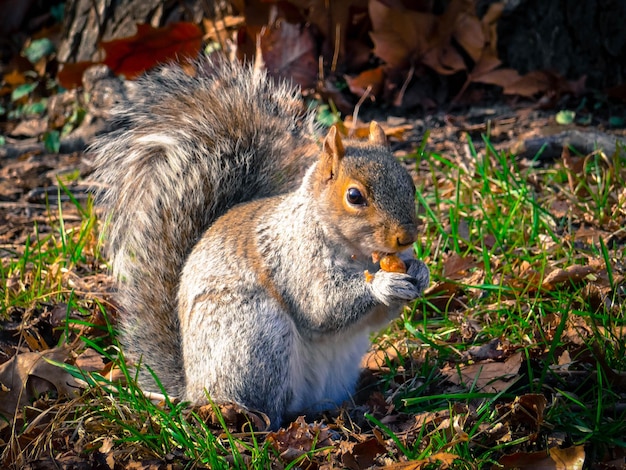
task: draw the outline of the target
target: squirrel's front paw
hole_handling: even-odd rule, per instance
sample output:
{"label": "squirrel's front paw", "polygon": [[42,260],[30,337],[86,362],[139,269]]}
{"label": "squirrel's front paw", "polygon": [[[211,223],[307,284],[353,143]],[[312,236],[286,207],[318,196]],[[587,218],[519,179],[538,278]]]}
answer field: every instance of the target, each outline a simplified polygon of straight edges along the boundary
{"label": "squirrel's front paw", "polygon": [[405,261],[407,268],[407,274],[388,272],[380,270],[374,276],[371,285],[374,296],[383,304],[388,305],[399,303],[409,302],[419,297],[429,284],[430,279],[428,267],[421,261],[413,259]]}
{"label": "squirrel's front paw", "polygon": [[429,270],[427,266],[421,261],[416,259],[412,259],[404,262],[407,266],[407,274],[416,279],[420,295],[429,286],[430,280]]}
{"label": "squirrel's front paw", "polygon": [[382,303],[386,305],[408,302],[413,300],[418,297],[423,289],[421,289],[417,279],[408,274],[381,271],[376,272],[371,283],[372,292],[377,299]]}

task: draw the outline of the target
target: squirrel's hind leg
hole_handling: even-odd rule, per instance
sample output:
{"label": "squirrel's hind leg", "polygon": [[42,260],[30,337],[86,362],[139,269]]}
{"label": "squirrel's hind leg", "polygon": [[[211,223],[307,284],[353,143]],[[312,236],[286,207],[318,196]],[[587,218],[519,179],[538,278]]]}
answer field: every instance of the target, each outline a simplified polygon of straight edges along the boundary
{"label": "squirrel's hind leg", "polygon": [[183,354],[186,382],[186,399],[196,403],[206,402],[206,392],[215,402],[235,402],[249,409],[265,413],[270,420],[272,429],[279,427],[292,398],[290,359],[292,355],[295,329],[290,319],[272,299],[256,298],[248,292],[241,292],[232,296],[228,305],[221,301],[215,304],[210,298],[195,302],[189,314],[189,328],[183,338]]}

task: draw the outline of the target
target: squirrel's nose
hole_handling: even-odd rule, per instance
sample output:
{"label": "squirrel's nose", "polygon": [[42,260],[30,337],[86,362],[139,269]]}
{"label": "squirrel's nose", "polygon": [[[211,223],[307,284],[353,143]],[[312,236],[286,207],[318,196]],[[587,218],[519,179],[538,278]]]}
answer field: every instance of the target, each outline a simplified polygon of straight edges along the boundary
{"label": "squirrel's nose", "polygon": [[417,226],[412,223],[410,224],[405,224],[399,227],[397,234],[396,241],[399,247],[406,247],[410,245],[417,240],[418,233],[417,230]]}

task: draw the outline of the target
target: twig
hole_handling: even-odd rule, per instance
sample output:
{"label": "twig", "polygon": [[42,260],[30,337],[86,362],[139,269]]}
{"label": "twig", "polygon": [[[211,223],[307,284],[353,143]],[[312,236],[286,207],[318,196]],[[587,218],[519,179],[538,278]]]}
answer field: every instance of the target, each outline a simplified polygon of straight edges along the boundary
{"label": "twig", "polygon": [[358,115],[360,108],[361,105],[368,96],[370,94],[372,87],[371,83],[365,91],[355,106],[353,113],[353,123],[352,128],[351,128],[349,133],[349,137],[352,137],[358,121]]}

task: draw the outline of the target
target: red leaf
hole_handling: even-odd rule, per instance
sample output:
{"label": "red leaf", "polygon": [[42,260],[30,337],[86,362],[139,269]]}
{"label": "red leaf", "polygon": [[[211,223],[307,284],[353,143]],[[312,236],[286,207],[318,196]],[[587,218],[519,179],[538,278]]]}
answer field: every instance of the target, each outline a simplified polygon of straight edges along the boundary
{"label": "red leaf", "polygon": [[72,89],[82,85],[82,77],[86,69],[95,64],[94,62],[84,61],[85,62],[67,63],[63,64],[57,75],[57,79],[62,86],[67,89]]}
{"label": "red leaf", "polygon": [[154,28],[147,24],[137,24],[137,34],[131,37],[100,43],[107,55],[103,62],[117,74],[121,74],[130,79],[135,78],[147,70],[160,63],[175,60],[179,61],[196,57],[199,53],[202,41],[202,31],[196,24],[184,22],[170,24],[162,28]]}

